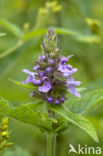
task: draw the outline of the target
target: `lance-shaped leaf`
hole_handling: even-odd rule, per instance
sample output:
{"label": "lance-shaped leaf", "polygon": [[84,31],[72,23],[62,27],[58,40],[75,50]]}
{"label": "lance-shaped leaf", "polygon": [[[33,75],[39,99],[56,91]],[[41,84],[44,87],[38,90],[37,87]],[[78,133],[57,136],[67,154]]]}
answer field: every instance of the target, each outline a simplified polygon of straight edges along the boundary
{"label": "lance-shaped leaf", "polygon": [[[37,29],[27,33],[24,37],[24,40],[28,40],[29,39],[37,36],[42,35],[45,33],[47,33],[45,32],[49,29],[44,28],[42,29]],[[59,34],[68,35],[72,36],[76,36],[81,35],[79,33],[72,30],[67,29],[63,28],[54,28],[56,33]]]}
{"label": "lance-shaped leaf", "polygon": [[26,84],[21,82],[9,79],[10,81],[21,87],[29,89],[37,89],[39,87],[35,86],[34,86],[30,83]]}
{"label": "lance-shaped leaf", "polygon": [[99,89],[92,91],[86,94],[86,92],[80,99],[76,98],[74,100],[72,99],[67,101],[66,104],[67,105],[69,106],[70,111],[72,111],[74,113],[83,113],[87,112],[91,110],[98,105],[103,103],[103,89]]}
{"label": "lance-shaped leaf", "polygon": [[78,126],[82,129],[86,131],[97,143],[98,141],[98,140],[96,132],[94,127],[90,121],[82,116],[78,114],[75,114],[68,110],[68,108],[63,105],[59,105],[55,106],[51,105],[50,108],[50,109],[66,119],[67,120],[74,124]]}
{"label": "lance-shaped leaf", "polygon": [[77,39],[79,42],[90,43],[96,44],[100,44],[101,42],[101,38],[99,36],[95,35],[87,35],[89,36],[85,35],[84,36],[82,35],[80,36],[78,36]]}
{"label": "lance-shaped leaf", "polygon": [[1,19],[0,17],[0,25],[7,29],[8,30],[12,33],[17,37],[19,38],[22,37],[23,34],[21,29],[16,25],[9,21],[5,19]]}
{"label": "lance-shaped leaf", "polygon": [[0,114],[3,116],[7,116],[20,121],[33,126],[38,126],[44,130],[49,131],[49,132],[52,131],[52,122],[58,122],[55,119],[49,118],[43,112],[41,113],[38,106],[40,105],[40,101],[37,103],[33,102],[35,103],[23,104],[19,105],[21,106],[14,106],[11,104],[6,100],[2,98],[0,98]]}

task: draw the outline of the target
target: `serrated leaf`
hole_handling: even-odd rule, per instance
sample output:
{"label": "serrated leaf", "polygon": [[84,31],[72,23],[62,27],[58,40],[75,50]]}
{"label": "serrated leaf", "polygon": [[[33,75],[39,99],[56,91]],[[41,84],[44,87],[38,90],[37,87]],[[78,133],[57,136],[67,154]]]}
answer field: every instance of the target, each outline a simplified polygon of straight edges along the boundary
{"label": "serrated leaf", "polygon": [[72,100],[68,100],[66,103],[69,107],[70,110],[75,113],[84,113],[89,111],[99,104],[102,104],[103,102],[103,89],[97,89],[99,90],[95,90],[90,92],[86,94],[86,93],[80,98],[79,99],[77,98],[73,100],[72,98]]}
{"label": "serrated leaf", "polygon": [[75,114],[70,111],[69,110],[68,108],[63,105],[53,106],[51,104],[50,109],[66,119],[67,120],[76,125],[87,132],[97,143],[98,141],[98,140],[96,132],[94,127],[91,122],[82,116],[78,114]]}
{"label": "serrated leaf", "polygon": [[37,89],[38,87],[37,86],[33,86],[33,85],[29,83],[27,84],[17,81],[9,79],[10,81],[21,87],[29,89]]}
{"label": "serrated leaf", "polygon": [[[14,119],[18,120],[27,124],[29,124],[33,126],[37,126],[41,127],[47,131],[51,131],[52,129],[52,120],[49,118],[45,116],[46,115],[42,113],[44,112],[41,113],[38,108],[37,106],[39,105],[39,102],[37,103],[22,104],[22,105],[16,107],[15,108],[12,104],[8,103],[8,101],[2,98],[0,98],[0,114],[6,116],[10,117]],[[56,119],[55,122],[57,122]]]}
{"label": "serrated leaf", "polygon": [[23,34],[21,29],[16,25],[9,21],[5,19],[1,19],[0,17],[0,25],[7,29],[8,30],[16,36],[16,37],[21,38]]}

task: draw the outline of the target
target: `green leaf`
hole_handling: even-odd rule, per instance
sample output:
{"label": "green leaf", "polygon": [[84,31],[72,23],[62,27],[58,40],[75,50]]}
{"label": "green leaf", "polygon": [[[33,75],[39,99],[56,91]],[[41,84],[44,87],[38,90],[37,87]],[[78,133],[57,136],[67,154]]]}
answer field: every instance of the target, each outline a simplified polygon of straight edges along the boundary
{"label": "green leaf", "polygon": [[80,36],[78,36],[77,39],[79,42],[89,43],[100,44],[101,42],[101,38],[99,36],[93,35],[83,35],[85,36],[82,35]]}
{"label": "green leaf", "polygon": [[[37,29],[32,31],[28,33],[24,36],[24,40],[28,40],[29,39],[40,35],[44,35],[47,31],[49,29],[45,28],[42,28],[44,29]],[[60,34],[70,35],[74,36],[78,36],[79,34],[79,33],[68,29],[60,28],[54,28],[55,32],[55,33]]]}
{"label": "green leaf", "polygon": [[50,109],[66,119],[72,123],[78,126],[82,129],[86,131],[97,143],[98,141],[97,135],[95,129],[90,121],[78,114],[75,114],[68,110],[67,107],[63,106],[65,105],[52,106],[51,104]]}
{"label": "green leaf", "polygon": [[3,117],[3,115],[6,116],[10,117],[14,119],[18,120],[27,124],[29,124],[33,126],[38,126],[43,128],[41,129],[48,131],[52,131],[52,122],[57,122],[56,120],[49,118],[42,112],[41,114],[39,106],[40,105],[40,101],[35,103],[36,102],[27,104],[22,104],[19,106],[13,106],[12,104],[8,103],[8,101],[2,98],[0,98],[0,113]]}
{"label": "green leaf", "polygon": [[73,99],[67,101],[66,103],[69,107],[70,110],[74,113],[83,113],[87,112],[91,110],[96,106],[103,103],[103,89],[98,89],[93,91],[92,91],[88,93],[85,93],[81,98],[77,98],[73,100]]}
{"label": "green leaf", "polygon": [[21,87],[29,89],[37,89],[38,87],[37,86],[33,86],[33,85],[29,83],[30,84],[27,84],[17,81],[9,79],[10,81],[16,84]]}
{"label": "green leaf", "polygon": [[[97,44],[101,43],[101,38],[99,36],[93,35],[83,35],[79,32],[76,32],[76,31],[64,28],[60,28],[54,27],[55,32],[56,34],[60,34],[65,35],[74,36],[76,40],[80,41],[78,42],[93,43]],[[44,35],[47,31],[49,29],[45,28],[42,28],[44,29],[36,29],[27,33],[24,37],[24,40],[30,40],[28,39],[33,38],[40,35]]]}
{"label": "green leaf", "polygon": [[21,29],[16,25],[5,19],[1,19],[0,17],[0,25],[7,29],[8,30],[16,36],[16,37],[21,38],[23,34]]}
{"label": "green leaf", "polygon": [[0,59],[1,59],[7,56],[12,53],[20,47],[23,43],[22,41],[18,41],[20,42],[16,42],[18,43],[6,51],[2,52],[0,55]]}
{"label": "green leaf", "polygon": [[92,91],[98,89],[102,88],[101,89],[103,88],[103,77],[102,77],[100,78],[99,78],[94,81],[93,81],[87,85],[87,91]]}
{"label": "green leaf", "polygon": [[28,153],[28,152],[21,148],[17,146],[15,146],[17,147],[12,150],[9,150],[5,152],[4,152],[3,156],[30,156],[32,155]]}
{"label": "green leaf", "polygon": [[76,36],[80,35],[80,33],[73,30],[71,30],[64,28],[56,28],[55,26],[54,31],[55,29],[55,33],[59,34],[63,34],[68,35]]}

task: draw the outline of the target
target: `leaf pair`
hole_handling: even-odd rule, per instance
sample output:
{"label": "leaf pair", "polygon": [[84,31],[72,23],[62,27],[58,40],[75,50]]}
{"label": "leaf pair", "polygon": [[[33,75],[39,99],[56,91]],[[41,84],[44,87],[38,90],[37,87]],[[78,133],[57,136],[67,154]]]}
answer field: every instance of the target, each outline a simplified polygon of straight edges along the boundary
{"label": "leaf pair", "polygon": [[[51,119],[46,116],[44,115],[46,114],[41,113],[37,108],[39,104],[40,103],[32,104],[33,103],[27,104],[23,104],[17,107],[13,107],[15,106],[9,104],[8,101],[1,98],[0,101],[0,114],[3,115],[8,116],[15,119],[23,122],[34,126],[35,125],[40,127],[48,131],[52,131],[52,122],[57,122],[56,120],[51,118]],[[50,105],[49,107],[50,109],[58,114],[63,117],[70,122],[78,126],[87,132],[94,140],[98,142],[98,140],[95,129],[89,120],[85,119],[85,118],[78,114],[75,114],[68,110],[64,105],[60,105],[56,106]]]}
{"label": "leaf pair", "polygon": [[[98,89],[100,90],[96,90],[88,93],[83,96],[82,98],[78,99],[77,98],[73,100],[73,99],[66,101],[65,105],[69,106],[69,110],[66,106],[63,105],[65,104],[56,106],[54,105],[49,105],[49,108],[53,111],[60,115],[60,116],[64,118],[71,123],[76,125],[80,127],[82,129],[86,131],[94,140],[98,142],[98,140],[95,129],[89,120],[85,119],[84,117],[80,115],[80,113],[82,113],[86,112],[90,110],[98,104],[102,102],[103,100],[103,89]],[[19,83],[21,82],[14,81],[12,80],[13,83],[15,83],[20,86],[26,88],[30,89],[34,89],[33,86],[25,84]],[[64,125],[58,126],[57,130],[63,128],[63,126],[65,127],[65,119],[64,121]],[[45,125],[45,121],[44,124],[42,120],[42,124]],[[22,108],[25,106],[21,105]],[[79,114],[75,114],[75,113],[79,113]],[[67,124],[66,129],[68,126]],[[33,120],[33,117],[32,118]]]}
{"label": "leaf pair", "polygon": [[[63,105],[65,104],[54,106],[56,105],[49,105],[49,108],[53,111],[61,116],[71,123],[76,125],[87,132],[97,143],[98,141],[98,140],[95,129],[89,120],[85,119],[84,117],[79,114],[74,114],[77,113],[82,113],[86,112],[95,106],[103,101],[103,89],[99,89],[88,93],[83,96],[82,98],[78,99],[77,98],[73,100],[73,99],[66,101],[65,105],[69,106],[69,110],[66,106]],[[32,125],[36,125],[48,131],[48,130],[52,131],[52,122],[58,122],[54,119],[51,119],[49,118],[39,111],[35,110],[35,109],[39,103],[37,104],[28,104],[24,105],[24,104],[18,107],[11,108],[6,100],[1,99],[0,104],[0,113],[11,117],[21,121]],[[11,80],[14,83],[22,87],[30,89],[36,89],[34,85],[33,87],[31,84],[24,84],[20,82]],[[65,127],[65,123],[63,126]],[[57,129],[60,127],[59,125]],[[68,125],[67,126],[68,128]]]}
{"label": "leaf pair", "polygon": [[52,122],[56,122],[57,121],[51,118],[48,118],[46,114],[40,112],[39,108],[38,110],[38,106],[39,106],[41,101],[40,101],[36,103],[23,104],[19,106],[15,107],[9,103],[8,102],[8,101],[2,98],[0,98],[0,114],[3,115],[10,117],[23,122],[29,124],[33,126],[39,126],[39,127],[43,129],[41,130],[47,130],[48,132],[51,131],[52,127],[51,128]]}

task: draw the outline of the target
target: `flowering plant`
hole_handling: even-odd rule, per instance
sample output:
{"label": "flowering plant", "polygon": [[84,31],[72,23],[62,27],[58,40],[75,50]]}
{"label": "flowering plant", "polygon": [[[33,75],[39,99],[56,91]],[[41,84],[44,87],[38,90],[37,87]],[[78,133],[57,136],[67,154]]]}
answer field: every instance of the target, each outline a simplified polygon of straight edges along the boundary
{"label": "flowering plant", "polygon": [[55,105],[59,104],[64,103],[66,99],[65,97],[68,90],[69,89],[70,94],[73,94],[78,97],[81,97],[80,93],[76,92],[75,85],[78,86],[79,86],[81,82],[79,81],[75,81],[71,75],[77,71],[77,68],[73,68],[71,65],[67,64],[69,60],[72,55],[68,57],[61,56],[61,49],[57,47],[57,38],[52,28],[50,28],[45,36],[44,42],[42,43],[41,48],[42,46],[43,55],[40,55],[37,61],[33,62],[35,63],[35,66],[33,68],[33,72],[30,71],[26,69],[23,69],[23,72],[27,74],[29,74],[28,75],[27,79],[22,83],[32,83],[32,85],[37,86],[38,86],[36,90],[33,90],[33,91],[30,95],[33,97],[37,96],[42,99],[46,101],[48,103],[54,103]]}
{"label": "flowering plant", "polygon": [[[69,63],[69,59],[73,56],[65,57],[61,55],[61,48],[58,48],[57,43],[57,38],[54,32],[53,28],[50,28],[45,36],[44,41],[41,45],[42,49],[42,55],[40,55],[38,59],[34,61],[33,70],[31,71],[24,69],[23,70],[24,73],[28,74],[28,77],[23,81],[21,82],[10,80],[19,86],[30,89],[31,92],[30,95],[33,99],[33,101],[27,104],[23,104],[16,106],[9,104],[7,100],[0,98],[0,113],[2,114],[31,125],[39,127],[41,131],[47,134],[47,156],[55,156],[56,137],[60,134],[64,133],[66,130],[74,125],[76,125],[87,132],[97,143],[98,141],[97,135],[94,127],[89,120],[85,118],[80,114],[85,112],[89,110],[102,99],[103,91],[101,90],[97,90],[87,94],[82,97],[75,87],[80,85],[82,83],[79,81],[75,81],[72,76],[77,70],[77,68],[73,68]],[[72,93],[74,96],[70,96]]]}
{"label": "flowering plant", "polygon": [[[77,115],[72,116],[73,114],[67,110],[66,109],[65,107],[60,106],[65,104],[63,104],[67,99],[66,95],[68,91],[70,94],[74,94],[75,96],[81,98],[81,93],[77,92],[75,86],[80,86],[81,82],[79,81],[75,81],[72,76],[72,74],[76,72],[78,68],[73,68],[69,63],[68,65],[69,60],[72,56],[71,54],[69,57],[65,57],[61,55],[61,48],[58,48],[57,43],[57,37],[54,32],[53,28],[50,28],[45,36],[44,41],[41,45],[42,51],[42,55],[39,56],[38,60],[34,61],[35,66],[33,66],[33,71],[30,71],[26,69],[22,69],[24,73],[28,74],[28,76],[26,80],[21,83],[26,84],[31,84],[35,87],[31,93],[30,94],[31,97],[36,98],[42,99],[45,103],[46,102],[48,114],[49,118],[55,118],[59,124],[52,122],[52,132],[48,137],[48,148],[47,155],[50,156],[50,155],[54,156],[55,154],[55,146],[56,136],[59,132],[59,131],[64,129],[66,125],[67,124],[65,120],[64,120],[62,124],[59,118],[56,113],[63,116],[67,121],[67,119],[84,129],[89,133],[90,133],[89,129],[92,125],[89,121],[85,119],[81,116]],[[92,127],[92,129],[96,137],[95,129]],[[59,107],[55,105],[59,105],[60,107]],[[84,126],[82,122],[86,123],[84,124]],[[89,134],[93,137],[95,137],[91,135],[92,134]],[[94,139],[97,140],[97,138]],[[80,124],[79,122],[80,119]]]}

